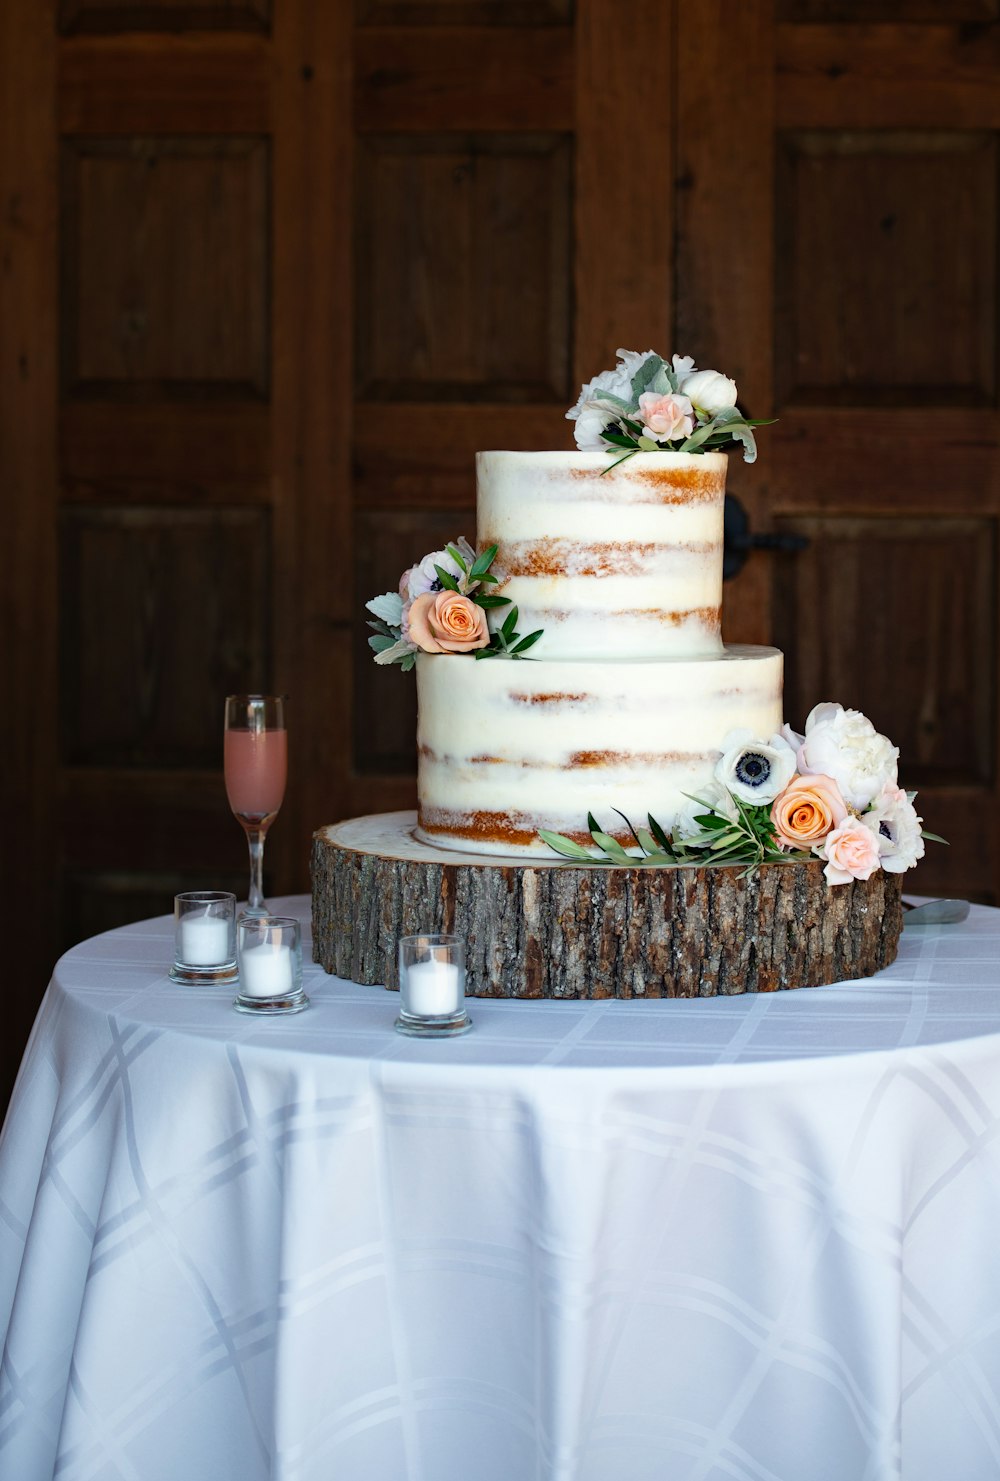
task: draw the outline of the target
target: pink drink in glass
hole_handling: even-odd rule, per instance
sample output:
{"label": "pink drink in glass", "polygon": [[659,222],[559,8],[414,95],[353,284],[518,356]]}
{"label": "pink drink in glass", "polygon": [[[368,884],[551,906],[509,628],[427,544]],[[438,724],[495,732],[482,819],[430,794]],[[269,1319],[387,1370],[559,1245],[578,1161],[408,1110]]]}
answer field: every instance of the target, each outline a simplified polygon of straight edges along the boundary
{"label": "pink drink in glass", "polygon": [[226,729],[224,737],[224,772],[227,795],[231,809],[240,818],[257,824],[271,818],[279,811],[284,795],[287,772],[287,731],[283,729]]}

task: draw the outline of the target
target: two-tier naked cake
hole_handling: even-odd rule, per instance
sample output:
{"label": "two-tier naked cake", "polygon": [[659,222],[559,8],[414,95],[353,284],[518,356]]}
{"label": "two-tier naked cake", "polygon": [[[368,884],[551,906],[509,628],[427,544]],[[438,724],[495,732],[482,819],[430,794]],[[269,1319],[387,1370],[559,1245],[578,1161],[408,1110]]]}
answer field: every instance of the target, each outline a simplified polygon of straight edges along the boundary
{"label": "two-tier naked cake", "polygon": [[606,818],[609,832],[627,844],[631,836],[610,810],[643,820],[650,811],[665,828],[711,782],[722,737],[740,727],[759,737],[775,734],[782,724],[782,654],[772,647],[724,647],[721,638],[723,512],[727,458],[724,454],[646,453],[609,470],[607,453],[483,452],[477,456],[477,549],[496,544],[497,589],[518,608],[520,629],[543,631],[527,662],[470,661],[466,653],[421,653],[418,659],[418,837],[455,849],[518,855],[548,853],[540,828],[589,843],[588,811]]}
{"label": "two-tier naked cake", "polygon": [[396,940],[441,931],[465,942],[469,994],[531,997],[700,996],[769,990],[868,975],[893,960],[901,922],[900,874],[924,854],[921,821],[897,777],[898,749],[861,713],[827,701],[813,706],[801,734],[782,720],[782,653],[770,647],[724,647],[721,628],[726,453],[741,446],[746,461],[756,458],[755,422],[739,411],[735,382],[684,357],[620,350],[618,364],[586,384],[571,412],[577,446],[573,452],[484,452],[477,455],[477,542],[460,539],[418,559],[390,590],[367,601],[375,663],[417,671],[419,812],[371,815],[321,829],[314,839],[314,950],[327,969],[362,982],[396,983]]}

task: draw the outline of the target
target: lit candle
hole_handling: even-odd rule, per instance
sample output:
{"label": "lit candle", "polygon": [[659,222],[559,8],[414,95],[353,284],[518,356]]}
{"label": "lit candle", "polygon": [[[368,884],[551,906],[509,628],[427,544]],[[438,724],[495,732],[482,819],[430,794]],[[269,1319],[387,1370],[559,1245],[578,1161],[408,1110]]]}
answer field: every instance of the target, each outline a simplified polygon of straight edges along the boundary
{"label": "lit candle", "polygon": [[230,959],[228,921],[222,918],[208,915],[188,915],[182,917],[180,923],[180,957],[185,966],[212,966],[226,964]]}
{"label": "lit candle", "polygon": [[462,1009],[462,975],[458,965],[435,958],[408,965],[403,1006],[405,1011],[416,1016],[436,1016],[455,1015]]}
{"label": "lit candle", "polygon": [[287,996],[293,992],[294,978],[293,953],[291,947],[275,942],[266,941],[254,946],[243,948],[240,959],[240,981],[242,994],[247,997],[266,998]]}

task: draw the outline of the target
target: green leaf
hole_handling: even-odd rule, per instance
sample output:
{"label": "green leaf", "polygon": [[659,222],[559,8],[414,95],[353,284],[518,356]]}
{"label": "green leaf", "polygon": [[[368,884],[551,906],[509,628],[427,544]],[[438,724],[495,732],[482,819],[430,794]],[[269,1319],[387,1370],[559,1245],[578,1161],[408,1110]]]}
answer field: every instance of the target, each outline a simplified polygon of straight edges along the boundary
{"label": "green leaf", "polygon": [[636,447],[630,447],[626,453],[603,469],[600,476],[603,476],[612,471],[626,461],[631,457],[636,455],[640,450]]}
{"label": "green leaf", "polygon": [[712,813],[694,815],[694,821],[700,824],[704,829],[715,830],[725,829],[731,827],[730,820]]}
{"label": "green leaf", "polygon": [[366,610],[372,612],[374,616],[388,625],[398,628],[401,622],[403,601],[398,591],[377,596],[366,603]]}
{"label": "green leaf", "polygon": [[504,639],[509,641],[512,637],[515,631],[518,618],[518,610],[516,606],[512,606],[511,611],[507,615],[500,631]]}
{"label": "green leaf", "polygon": [[626,815],[616,808],[611,809],[622,819],[632,836],[638,846],[642,848],[643,846],[637,832]]}
{"label": "green leaf", "polygon": [[513,653],[520,655],[535,644],[542,636],[544,630],[540,629],[531,633],[519,641],[513,649]]}
{"label": "green leaf", "polygon": [[635,443],[633,438],[620,431],[614,432],[605,429],[601,434],[604,440],[614,446],[622,448],[627,448],[631,450],[636,450]]}
{"label": "green leaf", "polygon": [[609,391],[603,390],[595,395],[594,400],[596,404],[603,405],[607,404],[623,411],[627,413],[633,410],[632,404],[628,401]]}
{"label": "green leaf", "polygon": [[482,593],[477,593],[473,595],[472,599],[476,604],[485,609],[493,609],[505,606],[510,605],[511,599],[504,597]]}
{"label": "green leaf", "polygon": [[593,855],[582,845],[560,834],[546,830],[539,830],[538,835],[548,846],[558,853],[566,857],[593,862]]}
{"label": "green leaf", "polygon": [[694,452],[716,432],[716,423],[714,419],[698,428],[682,442],[680,448],[680,452]]}
{"label": "green leaf", "polygon": [[397,639],[391,635],[378,634],[368,637],[368,645],[376,652],[382,652],[393,646]]}
{"label": "green leaf", "polygon": [[639,864],[643,867],[657,867],[668,866],[676,864],[676,860],[674,856],[661,852],[653,852],[640,861],[634,860],[631,862]]}
{"label": "green leaf", "polygon": [[479,584],[484,585],[495,585],[499,584],[499,578],[489,573],[488,573],[478,578]]}
{"label": "green leaf", "polygon": [[592,831],[592,836],[600,848],[611,858],[617,862],[632,865],[635,861],[630,858],[620,843],[612,837],[599,830]]}
{"label": "green leaf", "polygon": [[653,439],[643,435],[638,438],[638,447],[644,451],[650,452],[659,450],[658,445]]}
{"label": "green leaf", "polygon": [[402,672],[409,672],[414,667],[416,660],[416,653],[410,653],[401,660],[400,667]]}
{"label": "green leaf", "polygon": [[921,837],[927,840],[950,846],[949,841],[942,837],[934,833],[926,831],[921,831]]}
{"label": "green leaf", "polygon": [[445,549],[459,567],[463,573],[468,574],[468,566],[460,551],[452,544],[448,544]]}
{"label": "green leaf", "polygon": [[471,579],[482,579],[488,571],[497,553],[498,546],[494,543],[478,555],[470,573]]}
{"label": "green leaf", "polygon": [[592,813],[588,811],[587,818],[587,826],[592,835],[601,831],[600,826]]}
{"label": "green leaf", "polygon": [[636,837],[640,846],[647,855],[652,855],[658,853],[658,848],[651,834],[647,829],[639,828],[636,832]]}
{"label": "green leaf", "polygon": [[652,816],[651,814],[647,814],[647,819],[650,831],[660,848],[667,852],[671,851],[671,843],[663,829]]}
{"label": "green leaf", "polygon": [[653,354],[649,356],[638,369],[631,381],[631,389],[633,401],[637,402],[640,395],[644,393],[664,367],[664,362],[661,356]]}
{"label": "green leaf", "polygon": [[458,593],[460,589],[455,578],[442,567],[439,565],[435,565],[435,570],[439,579],[444,587]]}

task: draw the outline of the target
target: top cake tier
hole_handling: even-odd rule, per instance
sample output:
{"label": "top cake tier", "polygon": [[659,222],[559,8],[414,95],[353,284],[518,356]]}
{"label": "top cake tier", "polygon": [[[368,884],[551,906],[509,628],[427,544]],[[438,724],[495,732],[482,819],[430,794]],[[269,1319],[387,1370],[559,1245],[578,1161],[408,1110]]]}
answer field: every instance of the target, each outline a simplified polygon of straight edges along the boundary
{"label": "top cake tier", "polygon": [[727,460],[725,454],[637,453],[609,471],[608,453],[490,451],[477,454],[477,548],[498,545],[494,570],[504,583],[499,589],[519,608],[519,632],[545,631],[531,655],[546,659],[665,659],[720,655],[724,495]]}

